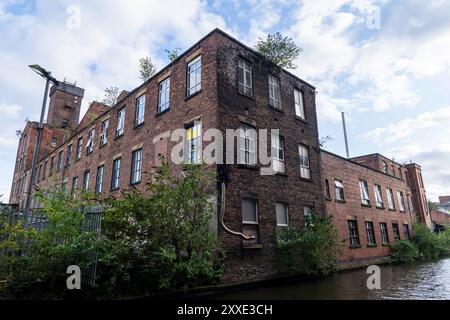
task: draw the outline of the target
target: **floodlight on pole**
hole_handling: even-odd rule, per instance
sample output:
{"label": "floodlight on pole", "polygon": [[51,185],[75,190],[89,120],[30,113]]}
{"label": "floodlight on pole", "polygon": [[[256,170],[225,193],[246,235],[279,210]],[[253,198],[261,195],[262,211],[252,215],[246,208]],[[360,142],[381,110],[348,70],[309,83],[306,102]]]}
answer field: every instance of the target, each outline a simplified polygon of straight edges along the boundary
{"label": "floodlight on pole", "polygon": [[55,78],[51,76],[51,72],[48,71],[39,65],[35,64],[29,66],[32,70],[42,77],[46,79],[46,82],[43,100],[39,124],[37,131],[36,145],[35,146],[33,155],[31,173],[27,191],[26,201],[23,215],[24,221],[24,225],[27,226],[30,207],[31,206],[32,190],[35,178],[36,170],[36,166],[38,158],[39,153],[39,149],[41,141],[42,132],[44,125],[44,119],[50,82],[58,86],[59,82]]}

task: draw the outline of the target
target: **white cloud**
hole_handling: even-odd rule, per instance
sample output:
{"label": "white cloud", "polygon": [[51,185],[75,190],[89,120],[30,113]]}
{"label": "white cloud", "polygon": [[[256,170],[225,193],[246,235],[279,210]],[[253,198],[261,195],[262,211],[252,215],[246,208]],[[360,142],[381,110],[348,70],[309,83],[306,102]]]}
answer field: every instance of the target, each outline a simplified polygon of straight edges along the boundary
{"label": "white cloud", "polygon": [[0,113],[2,116],[3,117],[9,119],[15,119],[19,117],[23,108],[21,106],[14,104],[12,104],[0,103]]}
{"label": "white cloud", "polygon": [[423,113],[413,118],[408,118],[396,123],[392,123],[384,127],[377,128],[362,136],[367,140],[372,141],[378,144],[381,153],[391,157],[392,155],[397,161],[409,163],[411,161],[417,163],[422,166],[423,175],[428,196],[435,200],[440,195],[450,194],[450,127],[448,124],[450,121],[450,107],[443,107],[433,111]]}

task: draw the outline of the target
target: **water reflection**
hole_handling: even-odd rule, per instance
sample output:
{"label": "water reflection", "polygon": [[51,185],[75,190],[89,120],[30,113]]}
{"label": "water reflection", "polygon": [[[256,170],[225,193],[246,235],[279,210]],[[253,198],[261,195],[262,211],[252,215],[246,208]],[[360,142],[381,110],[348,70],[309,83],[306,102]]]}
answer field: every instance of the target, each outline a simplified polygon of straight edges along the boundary
{"label": "water reflection", "polygon": [[434,262],[396,266],[381,266],[381,290],[369,290],[366,286],[368,275],[365,270],[360,270],[341,274],[326,278],[303,281],[292,284],[250,289],[229,293],[224,293],[215,297],[219,299],[332,299],[343,299],[347,300],[356,299],[441,299],[450,300],[450,258]]}

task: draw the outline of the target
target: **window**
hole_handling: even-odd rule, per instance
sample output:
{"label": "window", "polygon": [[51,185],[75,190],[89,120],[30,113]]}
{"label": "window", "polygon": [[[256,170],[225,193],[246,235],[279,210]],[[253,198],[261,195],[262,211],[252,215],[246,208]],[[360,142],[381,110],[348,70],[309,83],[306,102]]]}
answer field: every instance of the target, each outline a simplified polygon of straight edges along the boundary
{"label": "window", "polygon": [[85,191],[89,189],[89,183],[90,175],[90,171],[85,171],[83,178],[83,190],[85,190]]}
{"label": "window", "polygon": [[329,181],[328,179],[325,179],[325,193],[326,199],[331,199],[331,195]]}
{"label": "window", "polygon": [[252,86],[252,67],[250,63],[242,59],[238,59],[238,88],[239,92],[244,94],[247,95],[253,95]]}
{"label": "window", "polygon": [[76,159],[79,160],[81,157],[82,148],[83,142],[83,138],[81,137],[79,137],[77,143]]}
{"label": "window", "polygon": [[403,224],[403,228],[404,238],[408,240],[410,239],[409,225],[407,224]]}
{"label": "window", "polygon": [[132,161],[131,180],[131,184],[135,184],[140,182],[141,181],[142,161],[142,149],[138,149],[132,152]]}
{"label": "window", "polygon": [[200,56],[190,62],[189,63],[187,67],[187,96],[190,96],[199,91],[200,91],[201,87],[201,56]]}
{"label": "window", "polygon": [[303,92],[299,90],[295,89],[294,90],[295,111],[295,115],[303,120],[305,120],[306,119],[305,114],[304,105],[304,101]]}
{"label": "window", "polygon": [[67,128],[69,123],[70,122],[66,119],[64,119],[63,118],[61,127],[63,128]]}
{"label": "window", "polygon": [[349,237],[350,247],[360,247],[360,240],[359,236],[358,225],[356,220],[348,220]]}
{"label": "window", "polygon": [[115,190],[119,188],[120,186],[120,176],[121,162],[121,158],[120,158],[113,160],[113,167],[111,185],[111,190]]}
{"label": "window", "polygon": [[273,134],[271,135],[272,153],[272,168],[275,172],[284,173],[285,171],[284,147],[284,138],[278,135]]}
{"label": "window", "polygon": [[276,212],[277,226],[284,226],[282,227],[288,226],[288,205],[285,203],[280,202],[276,202]]}
{"label": "window", "polygon": [[63,158],[63,150],[59,151],[58,159],[57,172],[60,172],[62,168]]}
{"label": "window", "polygon": [[369,206],[370,204],[370,200],[369,195],[367,182],[364,180],[360,180],[359,182],[361,199],[361,203],[364,205]]}
{"label": "window", "polygon": [[344,202],[345,201],[344,186],[341,180],[335,180],[335,186],[336,200],[342,202]]}
{"label": "window", "polygon": [[387,188],[386,191],[387,191],[388,207],[391,210],[395,210],[394,198],[393,191],[391,188]]}
{"label": "window", "polygon": [[409,194],[407,195],[408,201],[409,211],[412,212],[414,212],[414,207],[413,205],[412,198],[411,194]]}
{"label": "window", "polygon": [[45,161],[43,169],[42,180],[45,180],[47,175],[47,169],[48,161]]}
{"label": "window", "polygon": [[252,199],[243,199],[242,202],[242,222],[245,224],[257,224],[258,222],[257,209],[257,204],[256,200]]}
{"label": "window", "polygon": [[196,122],[186,128],[186,142],[187,146],[186,148],[187,152],[186,155],[186,162],[189,163],[196,164],[200,163],[201,159],[201,140],[200,142],[201,134],[201,122]]}
{"label": "window", "polygon": [[400,167],[398,167],[398,170],[399,176],[402,180],[403,179],[402,172],[402,168]]}
{"label": "window", "polygon": [[383,172],[386,174],[388,174],[388,166],[387,162],[383,160],[382,163],[383,168]]}
{"label": "window", "polygon": [[118,110],[117,122],[116,133],[116,137],[119,137],[123,135],[124,133],[125,115],[125,108],[122,108],[119,112]]}
{"label": "window", "polygon": [[77,190],[78,184],[78,177],[75,177],[72,179],[71,194],[75,195]]}
{"label": "window", "polygon": [[310,179],[310,167],[309,150],[307,146],[303,145],[299,145],[299,149],[300,167],[300,174],[301,178],[308,179]]}
{"label": "window", "polygon": [[96,182],[95,186],[95,190],[97,193],[101,193],[102,191],[103,184],[104,170],[104,166],[102,165],[97,168]]}
{"label": "window", "polygon": [[67,166],[71,164],[72,150],[72,144],[68,145],[68,147],[66,157],[66,163],[65,165]]}
{"label": "window", "polygon": [[397,195],[399,203],[399,210],[402,212],[406,211],[405,210],[405,202],[403,194],[403,192],[399,191],[397,191]]}
{"label": "window", "polygon": [[89,131],[88,138],[87,147],[86,145],[87,150],[87,154],[89,154],[93,152],[94,143],[95,135],[95,129],[93,129]]}
{"label": "window", "polygon": [[42,168],[42,164],[41,164],[38,169],[36,176],[37,183],[41,182],[40,181],[41,174]]}
{"label": "window", "polygon": [[304,216],[304,220],[305,226],[311,223],[311,220],[313,211],[313,207],[309,206],[304,206],[303,210]]}
{"label": "window", "polygon": [[109,121],[108,119],[102,122],[102,126],[100,140],[100,146],[103,146],[107,144],[107,134],[109,126]]}
{"label": "window", "polygon": [[382,244],[389,244],[389,237],[388,235],[387,224],[382,222],[381,221],[380,226],[381,234]]}
{"label": "window", "polygon": [[394,240],[400,240],[400,235],[398,223],[392,223],[393,234],[394,236]]}
{"label": "window", "polygon": [[168,78],[164,80],[159,84],[159,96],[158,109],[158,113],[161,113],[169,109],[170,105],[170,78]]}
{"label": "window", "polygon": [[366,221],[365,224],[366,229],[367,241],[368,245],[371,246],[376,245],[376,240],[375,235],[373,222],[371,221]]}
{"label": "window", "polygon": [[140,125],[144,122],[145,108],[145,94],[136,99],[135,119],[135,127]]}
{"label": "window", "polygon": [[378,208],[382,208],[384,207],[382,195],[382,190],[380,185],[375,185],[374,188],[375,192],[376,206]]}
{"label": "window", "polygon": [[252,165],[256,165],[256,130],[248,125],[242,125],[240,129],[239,148],[240,152],[239,153],[239,164]]}
{"label": "window", "polygon": [[52,176],[54,172],[55,158],[55,157],[54,155],[51,159],[50,166],[50,171],[49,175]]}
{"label": "window", "polygon": [[269,95],[269,105],[275,108],[279,109],[281,108],[280,95],[280,86],[279,79],[270,74],[268,75]]}

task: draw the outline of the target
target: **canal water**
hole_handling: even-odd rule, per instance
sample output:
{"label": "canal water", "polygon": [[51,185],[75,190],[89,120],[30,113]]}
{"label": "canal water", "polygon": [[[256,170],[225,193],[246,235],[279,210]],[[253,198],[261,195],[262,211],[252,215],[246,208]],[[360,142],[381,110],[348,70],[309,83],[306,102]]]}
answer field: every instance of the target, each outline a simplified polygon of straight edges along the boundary
{"label": "canal water", "polygon": [[220,294],[213,298],[219,299],[242,300],[254,299],[263,300],[267,299],[272,300],[280,299],[284,300],[301,299],[305,300],[314,299],[337,299],[341,300],[358,299],[392,299],[396,300],[400,299],[417,300],[443,299],[450,300],[450,258],[439,261],[404,265],[388,265],[380,266],[381,272],[381,289],[369,290],[366,285],[369,274],[364,270],[351,271],[320,279],[302,280],[294,283],[256,288]]}

